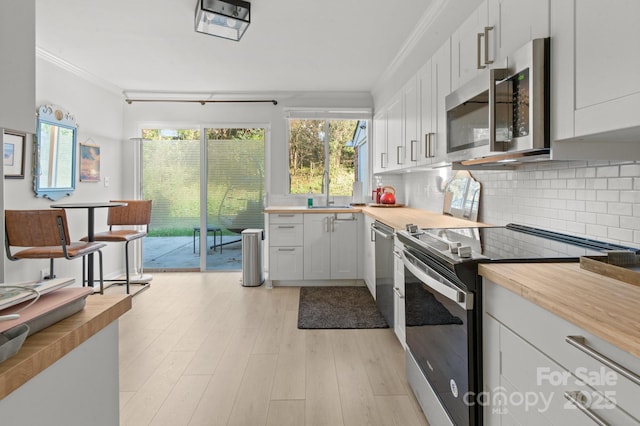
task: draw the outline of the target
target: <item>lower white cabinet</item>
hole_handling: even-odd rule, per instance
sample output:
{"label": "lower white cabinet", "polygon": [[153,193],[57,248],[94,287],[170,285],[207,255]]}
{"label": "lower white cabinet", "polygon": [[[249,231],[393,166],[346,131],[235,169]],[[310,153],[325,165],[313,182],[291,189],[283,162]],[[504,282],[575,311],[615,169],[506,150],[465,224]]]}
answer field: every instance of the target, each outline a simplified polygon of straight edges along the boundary
{"label": "lower white cabinet", "polygon": [[269,221],[268,235],[269,249],[269,280],[301,280],[304,278],[303,273],[303,243],[304,239],[303,230],[303,214],[286,214],[272,214],[268,215]]}
{"label": "lower white cabinet", "polygon": [[337,213],[333,214],[304,214],[304,280],[319,279],[358,279],[358,246],[360,223],[360,215],[351,213]]}
{"label": "lower white cabinet", "polygon": [[402,243],[398,241],[397,237],[394,237],[394,332],[402,345],[406,350],[406,330],[405,307],[405,286],[404,265],[401,255],[403,247]]}
{"label": "lower white cabinet", "polygon": [[485,279],[483,325],[484,392],[481,399],[484,403],[484,418],[487,425],[535,424],[570,425],[608,424],[613,425],[640,425],[640,407],[638,403],[640,384],[616,370],[616,366],[621,366],[636,377],[640,372],[640,359],[635,357],[502,287]]}

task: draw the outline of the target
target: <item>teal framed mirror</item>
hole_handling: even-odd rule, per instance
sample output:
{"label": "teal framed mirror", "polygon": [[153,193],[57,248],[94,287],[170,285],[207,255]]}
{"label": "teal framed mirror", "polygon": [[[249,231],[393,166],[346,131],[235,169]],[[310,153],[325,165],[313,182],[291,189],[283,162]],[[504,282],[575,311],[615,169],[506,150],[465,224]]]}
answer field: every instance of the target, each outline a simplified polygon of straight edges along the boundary
{"label": "teal framed mirror", "polygon": [[77,125],[73,116],[59,107],[50,105],[42,105],[38,111],[38,119],[36,133],[34,137],[34,159],[33,163],[34,189],[37,197],[43,197],[54,201],[74,193],[76,181],[76,163]]}

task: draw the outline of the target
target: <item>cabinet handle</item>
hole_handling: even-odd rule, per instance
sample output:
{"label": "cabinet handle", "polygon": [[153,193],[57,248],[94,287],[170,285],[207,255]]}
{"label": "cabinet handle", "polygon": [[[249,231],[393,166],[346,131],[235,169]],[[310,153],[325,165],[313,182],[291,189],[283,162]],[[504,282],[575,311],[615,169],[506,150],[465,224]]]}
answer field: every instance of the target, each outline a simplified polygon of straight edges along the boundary
{"label": "cabinet handle", "polygon": [[411,139],[410,144],[411,142],[410,161],[417,161],[417,159],[415,155],[415,148],[417,145],[417,140],[412,140]]}
{"label": "cabinet handle", "polygon": [[433,137],[434,133],[426,133],[425,136],[425,158],[430,158],[434,157],[433,141]]}
{"label": "cabinet handle", "polygon": [[584,399],[583,394],[579,391],[564,391],[564,397],[568,400],[594,422],[600,426],[610,426],[602,418],[593,412],[583,403]]}
{"label": "cabinet handle", "polygon": [[385,164],[385,160],[384,159],[386,155],[386,153],[380,153],[380,159],[381,157],[380,166],[382,168],[386,168]]}
{"label": "cabinet handle", "polygon": [[294,217],[294,214],[279,214],[276,216],[281,217]]}
{"label": "cabinet handle", "polygon": [[291,225],[279,225],[278,228],[281,229],[292,229],[296,227],[292,225]]}
{"label": "cabinet handle", "polygon": [[491,31],[495,28],[493,26],[489,26],[484,28],[484,63],[487,64],[491,64],[495,61],[489,59],[489,31]]}
{"label": "cabinet handle", "polygon": [[566,336],[565,341],[585,353],[608,367],[638,385],[640,385],[640,376],[623,366],[614,361],[587,345],[583,336]]}
{"label": "cabinet handle", "polygon": [[375,242],[376,241],[375,237],[376,233],[374,229],[374,225],[373,222],[370,226],[370,240],[371,242]]}
{"label": "cabinet handle", "polygon": [[295,248],[278,248],[278,251],[289,252],[295,251]]}
{"label": "cabinet handle", "polygon": [[396,287],[394,287],[393,290],[396,295],[401,299],[405,298],[404,297],[400,291],[400,289]]}
{"label": "cabinet handle", "polygon": [[481,49],[482,51],[482,40],[484,37],[484,33],[478,33],[477,36],[477,69],[484,69],[487,67],[482,64]]}
{"label": "cabinet handle", "polygon": [[397,157],[396,157],[398,166],[403,164],[403,162],[401,162],[401,157],[400,150],[404,148],[402,145],[398,145],[396,149],[397,153]]}

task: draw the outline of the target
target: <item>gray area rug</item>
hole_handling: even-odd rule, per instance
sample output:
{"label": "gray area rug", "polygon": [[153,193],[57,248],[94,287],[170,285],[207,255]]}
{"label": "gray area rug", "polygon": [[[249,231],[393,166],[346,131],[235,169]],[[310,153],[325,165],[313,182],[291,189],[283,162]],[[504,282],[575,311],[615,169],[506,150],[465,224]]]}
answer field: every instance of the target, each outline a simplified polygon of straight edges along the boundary
{"label": "gray area rug", "polygon": [[378,328],[389,328],[378,309],[367,287],[342,287],[302,287],[300,291],[298,322],[298,329],[355,329]]}

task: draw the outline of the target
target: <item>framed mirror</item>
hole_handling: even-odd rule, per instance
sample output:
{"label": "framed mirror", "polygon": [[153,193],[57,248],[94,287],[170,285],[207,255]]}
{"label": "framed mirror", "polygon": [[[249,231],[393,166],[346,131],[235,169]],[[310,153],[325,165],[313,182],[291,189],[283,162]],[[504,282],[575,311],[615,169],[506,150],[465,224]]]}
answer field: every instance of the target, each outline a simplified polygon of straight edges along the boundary
{"label": "framed mirror", "polygon": [[45,104],[38,109],[38,120],[36,132],[34,139],[34,159],[33,163],[34,185],[35,197],[45,197],[54,201],[71,194],[75,190],[76,174],[76,153],[77,125],[73,116],[59,107]]}

